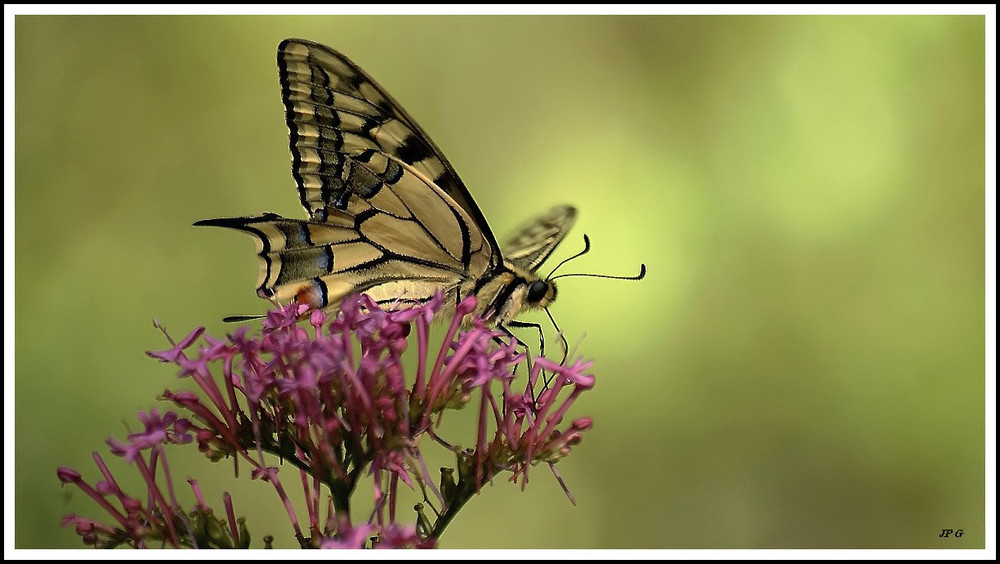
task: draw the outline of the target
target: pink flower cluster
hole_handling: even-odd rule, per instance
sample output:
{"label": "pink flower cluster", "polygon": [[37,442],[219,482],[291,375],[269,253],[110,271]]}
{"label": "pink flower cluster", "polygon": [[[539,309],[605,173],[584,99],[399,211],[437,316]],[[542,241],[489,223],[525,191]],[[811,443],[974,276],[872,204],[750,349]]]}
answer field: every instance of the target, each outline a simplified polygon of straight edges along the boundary
{"label": "pink flower cluster", "polygon": [[[184,414],[151,412],[138,414],[145,430],[128,435],[125,441],[107,440],[112,452],[137,468],[147,487],[144,499],[125,495],[98,454],[93,454],[103,479],[92,487],[76,471],[62,467],[57,474],[63,482],[77,485],[113,517],[110,525],[70,514],[63,523],[74,525],[86,544],[105,546],[248,547],[251,540],[244,521],[235,517],[231,500],[225,495],[225,518],[216,518],[194,480],[189,480],[196,499],[194,507],[185,511],[175,493],[163,447],[168,444],[194,443],[213,462],[227,457],[250,466],[250,477],[268,482],[284,504],[297,542],[303,547],[362,548],[432,547],[463,504],[502,471],[525,487],[532,464],[552,465],[567,454],[593,422],[585,417],[563,425],[566,412],[579,395],[594,386],[589,363],[558,364],[541,357],[529,361],[511,336],[469,316],[476,304],[473,297],[456,304],[441,347],[430,346],[431,323],[445,307],[443,296],[409,309],[384,310],[366,296],[345,298],[336,317],[295,304],[276,308],[265,317],[259,338],[245,325],[222,341],[203,335],[204,327],[195,330],[167,350],[148,354],[180,368],[180,376],[194,381],[198,391],[166,391],[162,394]],[[476,406],[478,419],[466,449],[443,437],[440,428],[445,412],[468,405]],[[359,481],[368,477],[374,486],[373,510],[362,525],[351,524],[351,501]],[[444,467],[436,481],[429,472],[420,447],[430,441],[455,452],[457,470]],[[309,514],[301,521],[279,474],[295,471]],[[400,510],[400,483],[425,496],[408,525]],[[416,365],[409,377],[404,366],[404,352],[415,343]],[[295,468],[279,471],[274,457]],[[514,376],[522,365],[524,377]]]}

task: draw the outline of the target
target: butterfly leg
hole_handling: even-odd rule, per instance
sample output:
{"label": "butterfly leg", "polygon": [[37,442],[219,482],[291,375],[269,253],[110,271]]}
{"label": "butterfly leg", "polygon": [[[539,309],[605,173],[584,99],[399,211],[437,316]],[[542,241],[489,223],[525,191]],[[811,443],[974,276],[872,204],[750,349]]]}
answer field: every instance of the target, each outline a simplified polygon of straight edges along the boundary
{"label": "butterfly leg", "polygon": [[[508,337],[514,339],[517,343],[516,348],[522,348],[524,349],[529,368],[528,369],[530,374],[531,368],[531,359],[530,350],[526,343],[514,334],[505,326],[499,323],[495,326]],[[499,345],[503,345],[506,344],[505,340],[498,336],[493,338],[493,341]],[[504,416],[506,416],[506,410],[507,408],[506,401],[502,407]],[[519,365],[515,365],[513,371],[512,375],[516,377],[516,371]],[[535,394],[532,392],[533,398]]]}
{"label": "butterfly leg", "polygon": [[[514,320],[510,320],[509,323],[510,327],[523,328],[533,328],[538,332],[539,348],[539,356],[545,357],[545,344],[544,335],[541,327],[538,323],[525,322]],[[512,335],[506,328],[503,329]],[[518,339],[518,343],[523,343]],[[529,348],[525,345],[526,350]]]}
{"label": "butterfly leg", "polygon": [[[536,323],[518,321],[516,320],[510,320],[508,324],[512,327],[523,328],[532,328],[538,333],[539,351],[539,356],[545,357],[545,340],[543,331],[541,325]],[[542,370],[543,391],[549,387],[551,378],[549,374],[544,370]],[[531,369],[531,361],[530,348],[515,336],[519,344],[523,345],[527,354],[529,370]],[[509,334],[514,335],[505,327],[502,329]],[[566,355],[564,347],[563,363],[565,363]]]}
{"label": "butterfly leg", "polygon": [[[523,322],[511,320],[510,325],[514,327],[532,327],[538,332],[539,338],[540,356],[545,356],[545,343],[544,334],[540,325],[535,323]],[[549,317],[558,333],[562,347],[562,358],[559,365],[565,365],[568,355],[568,344],[562,332],[550,314]],[[542,373],[544,385],[544,389],[547,389],[551,381],[550,375],[543,370]],[[547,308],[546,313],[548,314]]]}
{"label": "butterfly leg", "polygon": [[[530,348],[528,345],[513,333],[505,326],[497,323],[496,327],[508,337],[514,339],[517,343],[516,347],[524,350],[530,368],[531,361]],[[499,337],[494,337],[493,341],[499,344],[506,344],[503,338]]]}

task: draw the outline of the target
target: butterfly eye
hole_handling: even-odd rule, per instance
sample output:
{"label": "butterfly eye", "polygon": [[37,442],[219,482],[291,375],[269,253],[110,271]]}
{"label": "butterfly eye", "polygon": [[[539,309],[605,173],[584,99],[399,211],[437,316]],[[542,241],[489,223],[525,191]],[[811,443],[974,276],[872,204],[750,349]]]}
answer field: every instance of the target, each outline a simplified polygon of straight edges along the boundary
{"label": "butterfly eye", "polygon": [[548,289],[548,285],[546,281],[536,280],[529,285],[527,296],[528,303],[536,303],[542,300],[546,296]]}

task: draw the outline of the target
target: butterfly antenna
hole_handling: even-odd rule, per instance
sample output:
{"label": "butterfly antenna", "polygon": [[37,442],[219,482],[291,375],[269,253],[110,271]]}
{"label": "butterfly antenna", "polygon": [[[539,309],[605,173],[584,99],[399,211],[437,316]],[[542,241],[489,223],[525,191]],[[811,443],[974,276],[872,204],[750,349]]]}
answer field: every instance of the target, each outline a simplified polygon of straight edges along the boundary
{"label": "butterfly antenna", "polygon": [[610,279],[638,281],[644,278],[646,273],[646,269],[645,264],[641,264],[639,274],[634,276],[620,276],[596,274],[584,273],[575,273],[559,275],[549,279],[549,280],[553,280],[564,277],[582,276],[583,277],[593,277]]}
{"label": "butterfly antenna", "polygon": [[564,264],[585,254],[590,251],[590,244],[589,237],[584,233],[584,249],[576,254],[569,257],[560,262],[549,274],[546,278],[546,280],[551,279],[552,275]]}

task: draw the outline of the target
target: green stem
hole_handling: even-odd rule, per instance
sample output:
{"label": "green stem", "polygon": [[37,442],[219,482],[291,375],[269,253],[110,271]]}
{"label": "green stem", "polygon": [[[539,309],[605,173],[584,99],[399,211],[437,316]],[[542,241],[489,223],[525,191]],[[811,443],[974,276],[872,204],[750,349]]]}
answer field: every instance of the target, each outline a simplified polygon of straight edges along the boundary
{"label": "green stem", "polygon": [[458,488],[452,501],[442,512],[436,521],[432,531],[429,536],[435,539],[439,538],[458,512],[475,493],[475,488],[465,481],[458,483]]}
{"label": "green stem", "polygon": [[[458,482],[454,496],[443,510],[437,520],[429,536],[430,538],[438,539],[463,506],[478,492],[474,472],[460,472],[460,478]],[[490,481],[494,473],[488,472],[489,475],[483,477],[482,483],[486,483]]]}
{"label": "green stem", "polygon": [[[347,481],[338,480],[335,473],[327,468],[320,481],[327,486],[333,500],[335,511],[350,516],[350,498],[357,485],[361,472],[367,467],[369,460],[364,459],[354,462],[353,467],[348,473]],[[284,441],[276,442],[264,439],[261,445],[262,450],[275,455],[299,469],[311,474],[313,469],[310,465],[300,460],[296,456],[294,444],[290,441]],[[254,444],[244,445],[247,449],[256,448]]]}

